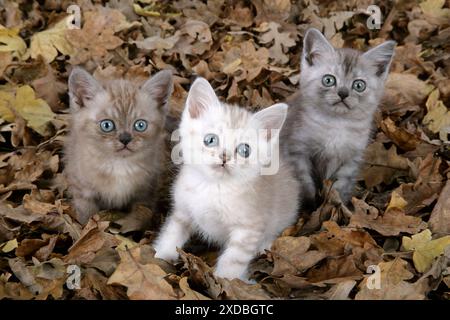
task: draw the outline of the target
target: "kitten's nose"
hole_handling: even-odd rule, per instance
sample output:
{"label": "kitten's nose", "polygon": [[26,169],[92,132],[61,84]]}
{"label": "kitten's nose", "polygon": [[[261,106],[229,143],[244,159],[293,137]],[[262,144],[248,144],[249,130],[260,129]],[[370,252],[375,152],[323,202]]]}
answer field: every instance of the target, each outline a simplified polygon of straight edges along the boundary
{"label": "kitten's nose", "polygon": [[230,160],[230,155],[225,151],[227,150],[223,150],[221,154],[220,153],[219,157],[222,161],[223,166],[226,162]]}
{"label": "kitten's nose", "polygon": [[132,138],[131,134],[127,132],[124,132],[119,135],[119,141],[126,146],[132,139]]}
{"label": "kitten's nose", "polygon": [[338,90],[338,94],[341,99],[343,100],[347,97],[349,96],[349,92],[347,88],[339,88]]}

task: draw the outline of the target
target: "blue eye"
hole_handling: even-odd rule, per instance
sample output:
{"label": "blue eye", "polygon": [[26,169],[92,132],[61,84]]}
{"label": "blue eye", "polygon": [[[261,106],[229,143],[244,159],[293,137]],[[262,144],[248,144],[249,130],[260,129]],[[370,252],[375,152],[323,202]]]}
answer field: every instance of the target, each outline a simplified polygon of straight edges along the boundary
{"label": "blue eye", "polygon": [[219,143],[219,137],[215,134],[206,134],[204,138],[204,145],[208,147],[213,147],[218,145]]}
{"label": "blue eye", "polygon": [[239,155],[245,158],[247,158],[249,157],[251,153],[251,149],[249,145],[246,143],[242,143],[237,146],[236,150]]}
{"label": "blue eye", "polygon": [[142,132],[146,130],[148,126],[147,121],[140,119],[141,120],[137,120],[134,124],[134,127],[136,131]]}
{"label": "blue eye", "polygon": [[105,119],[107,120],[102,120],[100,123],[100,127],[102,131],[107,133],[113,131],[115,129],[115,125],[113,121],[111,120]]}
{"label": "blue eye", "polygon": [[335,85],[336,83],[336,78],[332,75],[326,74],[328,75],[324,75],[322,79],[322,84],[326,87],[331,87]]}
{"label": "blue eye", "polygon": [[356,90],[358,92],[363,92],[366,88],[366,84],[364,80],[359,79],[354,81],[352,86],[354,90]]}

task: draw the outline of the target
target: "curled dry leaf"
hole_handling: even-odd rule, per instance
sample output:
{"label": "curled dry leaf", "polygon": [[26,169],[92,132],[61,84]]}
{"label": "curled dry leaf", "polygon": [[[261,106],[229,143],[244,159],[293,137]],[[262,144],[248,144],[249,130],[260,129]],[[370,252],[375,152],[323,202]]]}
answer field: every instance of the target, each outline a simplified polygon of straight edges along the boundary
{"label": "curled dry leaf", "polygon": [[167,275],[157,264],[142,264],[140,257],[140,247],[136,247],[129,250],[123,251],[119,251],[121,261],[117,268],[108,280],[107,284],[119,284],[127,287],[127,294],[130,299],[135,300],[168,299],[173,299],[176,297],[172,286],[164,279]]}
{"label": "curled dry leaf", "polygon": [[352,226],[374,230],[385,236],[396,236],[402,233],[414,234],[426,228],[426,223],[420,218],[406,215],[404,211],[396,207],[392,207],[385,211],[384,214],[380,214],[378,209],[359,199],[353,198],[352,202],[355,208],[355,211],[351,218],[349,226]]}

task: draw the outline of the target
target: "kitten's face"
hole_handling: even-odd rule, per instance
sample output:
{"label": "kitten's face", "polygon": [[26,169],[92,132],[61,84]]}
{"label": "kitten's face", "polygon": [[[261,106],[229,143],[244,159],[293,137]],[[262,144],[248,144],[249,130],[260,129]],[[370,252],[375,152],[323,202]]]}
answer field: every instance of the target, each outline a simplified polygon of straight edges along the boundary
{"label": "kitten's face", "polygon": [[253,114],[241,108],[220,103],[212,88],[205,79],[199,78],[193,84],[188,97],[180,128],[184,162],[193,166],[205,175],[211,178],[232,179],[246,179],[255,177],[261,174],[261,169],[270,159],[269,155],[272,150],[274,142],[278,137],[273,135],[269,140],[261,129],[280,129],[285,119],[287,107],[285,104],[279,104]]}
{"label": "kitten's face", "polygon": [[302,60],[301,81],[302,96],[324,112],[341,115],[348,114],[362,115],[373,113],[382,95],[385,81],[393,54],[395,43],[391,41],[386,42],[364,53],[350,49],[334,49],[319,31],[311,28],[305,36]]}
{"label": "kitten's face", "polygon": [[84,71],[77,69],[71,74],[69,84],[73,114],[72,129],[80,136],[81,140],[93,146],[106,157],[129,157],[138,156],[151,148],[154,141],[160,137],[163,127],[166,111],[167,100],[170,95],[172,86],[170,73],[163,72],[154,76],[141,87],[126,80],[114,80],[102,85]]}

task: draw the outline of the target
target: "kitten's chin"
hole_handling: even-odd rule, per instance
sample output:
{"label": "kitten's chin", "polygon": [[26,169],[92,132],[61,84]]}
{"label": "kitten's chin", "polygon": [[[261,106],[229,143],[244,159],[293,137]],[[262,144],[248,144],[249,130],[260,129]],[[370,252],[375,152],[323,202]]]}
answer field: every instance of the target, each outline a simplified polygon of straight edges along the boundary
{"label": "kitten's chin", "polygon": [[230,168],[227,166],[223,166],[219,164],[211,164],[213,165],[209,165],[208,173],[212,176],[216,178],[224,178],[230,176],[231,174]]}

